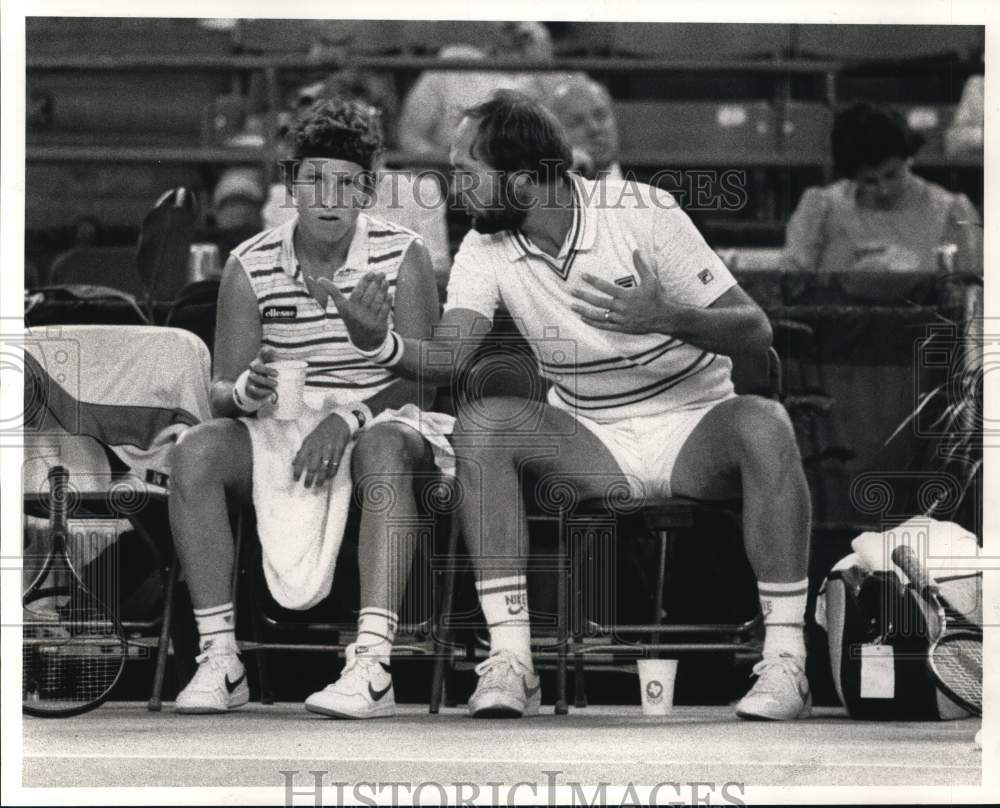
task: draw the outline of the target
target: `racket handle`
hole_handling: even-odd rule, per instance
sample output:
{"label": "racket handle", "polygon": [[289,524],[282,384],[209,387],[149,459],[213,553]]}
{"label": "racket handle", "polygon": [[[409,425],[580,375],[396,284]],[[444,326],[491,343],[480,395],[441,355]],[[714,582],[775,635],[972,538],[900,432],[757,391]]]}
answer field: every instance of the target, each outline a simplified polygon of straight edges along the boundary
{"label": "racket handle", "polygon": [[48,473],[48,480],[50,485],[49,498],[49,512],[50,528],[56,552],[64,551],[68,533],[69,493],[69,471],[60,464],[51,468]]}
{"label": "racket handle", "polygon": [[937,588],[913,549],[908,546],[900,545],[893,550],[891,557],[893,562],[902,569],[921,596],[936,595]]}

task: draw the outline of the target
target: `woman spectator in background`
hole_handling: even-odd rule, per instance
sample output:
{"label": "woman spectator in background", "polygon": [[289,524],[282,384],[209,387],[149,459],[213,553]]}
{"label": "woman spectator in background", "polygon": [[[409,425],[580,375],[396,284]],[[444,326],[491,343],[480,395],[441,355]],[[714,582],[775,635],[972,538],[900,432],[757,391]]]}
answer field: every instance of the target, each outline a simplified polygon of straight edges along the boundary
{"label": "woman spectator in background", "polygon": [[788,224],[782,264],[786,270],[817,271],[869,270],[921,272],[937,272],[942,250],[954,256],[953,270],[982,273],[982,223],[976,210],[965,194],[953,193],[912,173],[913,158],[923,141],[896,111],[857,102],[836,115],[831,138],[835,172],[842,178],[830,185],[806,190]]}

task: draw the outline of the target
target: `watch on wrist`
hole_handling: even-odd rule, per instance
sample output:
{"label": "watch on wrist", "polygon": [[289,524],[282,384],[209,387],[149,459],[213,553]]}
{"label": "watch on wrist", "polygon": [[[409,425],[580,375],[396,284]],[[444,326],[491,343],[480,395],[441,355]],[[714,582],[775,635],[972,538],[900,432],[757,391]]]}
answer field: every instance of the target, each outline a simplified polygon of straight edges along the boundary
{"label": "watch on wrist", "polygon": [[352,415],[357,419],[358,425],[358,431],[362,430],[366,425],[368,418],[367,412],[360,408],[352,408],[351,411]]}

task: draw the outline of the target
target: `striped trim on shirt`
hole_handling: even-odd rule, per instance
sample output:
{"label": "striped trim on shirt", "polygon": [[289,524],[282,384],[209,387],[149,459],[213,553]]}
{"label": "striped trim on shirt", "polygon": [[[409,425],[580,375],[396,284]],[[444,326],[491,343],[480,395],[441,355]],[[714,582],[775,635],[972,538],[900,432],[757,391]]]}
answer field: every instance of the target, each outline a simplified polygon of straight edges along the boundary
{"label": "striped trim on shirt", "polygon": [[[274,349],[277,359],[294,359],[307,361],[306,388],[330,394],[345,402],[368,398],[393,382],[395,377],[385,369],[374,365],[358,355],[350,343],[348,333],[332,299],[328,299],[325,310],[309,292],[294,252],[293,236],[297,218],[251,238],[232,251],[245,271],[257,298],[262,328],[262,343]],[[391,290],[395,288],[399,269],[411,244],[418,236],[410,230],[360,214],[344,267],[334,271],[333,279],[342,293],[349,295],[361,278],[369,271],[385,275]]]}
{"label": "striped trim on shirt", "polygon": [[560,383],[554,385],[556,393],[563,402],[580,410],[604,410],[636,404],[659,395],[687,381],[708,368],[717,358],[716,354],[702,351],[696,359],[680,371],[650,384],[627,390],[611,390],[605,393],[582,395]]}

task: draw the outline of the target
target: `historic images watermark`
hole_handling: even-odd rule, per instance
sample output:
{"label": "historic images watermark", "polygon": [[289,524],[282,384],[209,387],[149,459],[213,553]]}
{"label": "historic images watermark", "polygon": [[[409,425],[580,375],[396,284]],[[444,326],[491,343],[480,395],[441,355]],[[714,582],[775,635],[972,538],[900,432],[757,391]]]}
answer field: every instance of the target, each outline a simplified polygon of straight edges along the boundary
{"label": "historic images watermark", "polygon": [[[540,171],[488,171],[477,173],[429,168],[414,171],[384,169],[359,175],[345,171],[330,162],[312,159],[279,161],[279,178],[286,191],[278,206],[291,209],[301,206],[341,208],[379,206],[383,209],[414,209],[431,210],[447,203],[440,193],[430,193],[431,180],[441,189],[453,188],[455,201],[462,199],[479,209],[502,208],[530,209],[557,205],[556,195],[559,175],[555,164],[546,161]],[[680,208],[693,213],[740,211],[748,205],[747,172],[740,169],[688,169],[660,169],[644,179],[629,169],[618,179],[613,179],[605,172],[595,177],[594,182],[577,185],[582,203],[608,209]],[[513,190],[516,178],[522,178],[541,190],[542,195],[525,198]],[[642,184],[654,188],[654,193],[642,192]],[[313,171],[301,171],[308,163]]]}
{"label": "historic images watermark", "polygon": [[666,781],[648,785],[635,783],[613,784],[606,782],[588,784],[561,780],[562,770],[543,770],[537,780],[508,784],[499,782],[377,781],[348,782],[331,779],[329,771],[320,770],[280,770],[283,780],[286,806],[314,806],[354,804],[373,806],[384,804],[400,804],[444,806],[501,805],[594,806],[599,805],[640,806],[675,805],[745,805],[745,783],[734,781],[721,782],[697,781]]}

